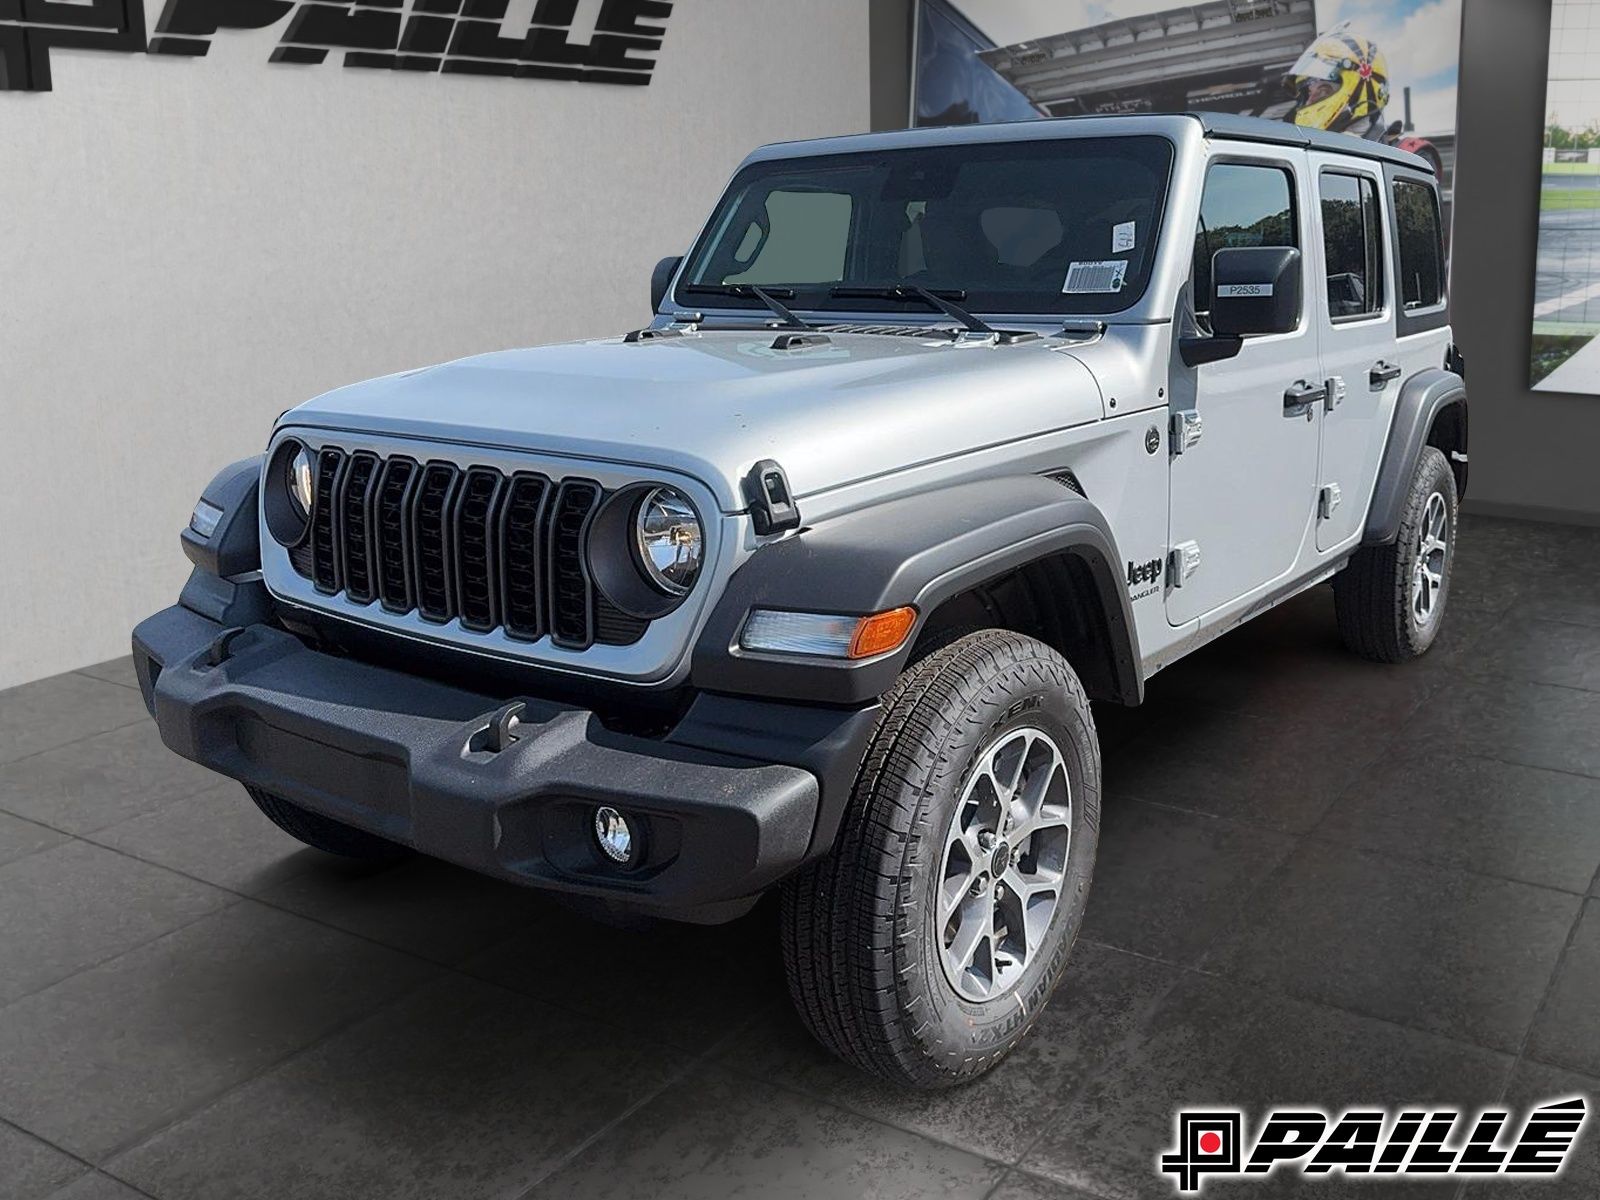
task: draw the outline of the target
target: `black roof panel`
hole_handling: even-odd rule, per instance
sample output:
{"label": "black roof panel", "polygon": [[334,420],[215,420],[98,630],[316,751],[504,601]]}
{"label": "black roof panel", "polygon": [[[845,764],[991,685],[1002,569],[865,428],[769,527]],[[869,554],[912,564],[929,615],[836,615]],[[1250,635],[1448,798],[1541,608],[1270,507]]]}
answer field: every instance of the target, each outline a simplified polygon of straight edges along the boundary
{"label": "black roof panel", "polygon": [[1377,141],[1298,126],[1290,123],[1262,118],[1210,112],[1194,112],[1187,114],[1200,122],[1207,136],[1284,145],[1359,156],[1392,163],[1432,175],[1432,165],[1420,156]]}

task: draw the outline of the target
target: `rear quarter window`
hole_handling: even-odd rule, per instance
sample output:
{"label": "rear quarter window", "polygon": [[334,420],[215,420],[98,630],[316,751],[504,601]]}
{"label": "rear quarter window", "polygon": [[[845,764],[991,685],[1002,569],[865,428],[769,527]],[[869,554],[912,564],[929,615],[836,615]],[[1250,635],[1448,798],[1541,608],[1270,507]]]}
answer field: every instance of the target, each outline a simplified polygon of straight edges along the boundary
{"label": "rear quarter window", "polygon": [[1436,191],[1424,184],[1399,178],[1394,185],[1395,210],[1399,257],[1397,273],[1401,303],[1407,312],[1429,309],[1444,301],[1444,258],[1441,223]]}

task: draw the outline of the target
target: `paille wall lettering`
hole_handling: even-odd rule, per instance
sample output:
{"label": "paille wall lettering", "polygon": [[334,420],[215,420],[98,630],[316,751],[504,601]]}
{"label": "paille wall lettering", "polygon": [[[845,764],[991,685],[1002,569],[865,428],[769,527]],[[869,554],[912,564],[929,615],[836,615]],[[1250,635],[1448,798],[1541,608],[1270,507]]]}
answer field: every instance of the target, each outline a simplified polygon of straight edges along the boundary
{"label": "paille wall lettering", "polygon": [[647,86],[673,5],[669,0],[601,0],[588,41],[574,28],[581,0],[536,0],[526,26],[512,13],[513,0],[166,0],[152,36],[146,34],[145,0],[0,0],[0,91],[51,91],[50,51],[56,47],[195,57],[207,54],[211,38],[223,30],[264,30],[289,18],[269,61],[313,65],[342,50],[346,67],[485,75]]}

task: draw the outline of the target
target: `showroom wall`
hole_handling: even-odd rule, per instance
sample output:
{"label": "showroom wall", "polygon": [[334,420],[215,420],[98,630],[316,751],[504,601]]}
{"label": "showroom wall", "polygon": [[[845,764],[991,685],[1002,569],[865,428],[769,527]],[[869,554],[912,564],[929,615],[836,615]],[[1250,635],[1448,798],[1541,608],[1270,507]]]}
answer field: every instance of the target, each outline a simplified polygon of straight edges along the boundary
{"label": "showroom wall", "polygon": [[[0,504],[0,687],[122,655],[133,622],[174,599],[187,571],[176,538],[201,487],[220,465],[260,450],[274,417],[299,401],[344,383],[475,352],[623,331],[647,319],[649,270],[660,256],[683,251],[738,160],[759,142],[861,130],[869,125],[868,6],[856,0],[679,0],[669,18],[649,87],[344,68],[339,50],[318,66],[268,63],[278,32],[220,30],[203,58],[53,49],[51,91],[0,90],[0,208],[8,227],[0,262],[0,442],[7,454]],[[511,0],[526,27],[533,0]],[[580,0],[592,28],[597,0]],[[152,31],[162,4],[148,3]]]}
{"label": "showroom wall", "polygon": [[1472,406],[1470,511],[1600,524],[1600,469],[1595,462],[1600,444],[1600,397],[1559,395],[1530,389],[1528,363],[1530,335],[1527,314],[1532,311],[1550,19],[1548,0],[1464,0],[1452,291],[1454,325],[1467,357]]}

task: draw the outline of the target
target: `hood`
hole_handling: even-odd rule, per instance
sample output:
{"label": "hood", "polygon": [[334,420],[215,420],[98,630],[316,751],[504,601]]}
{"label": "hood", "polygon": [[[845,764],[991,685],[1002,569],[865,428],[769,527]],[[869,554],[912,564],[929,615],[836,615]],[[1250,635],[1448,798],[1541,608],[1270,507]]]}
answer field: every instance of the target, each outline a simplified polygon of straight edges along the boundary
{"label": "hood", "polygon": [[756,461],[771,458],[783,465],[797,498],[927,461],[1096,420],[1103,415],[1101,394],[1089,369],[1049,338],[1003,346],[976,340],[834,333],[827,344],[791,350],[773,349],[774,331],[720,330],[630,342],[612,339],[499,352],[352,385],[307,402],[284,417],[283,424],[516,449],[679,471],[704,481],[729,513],[746,507],[738,483]]}

